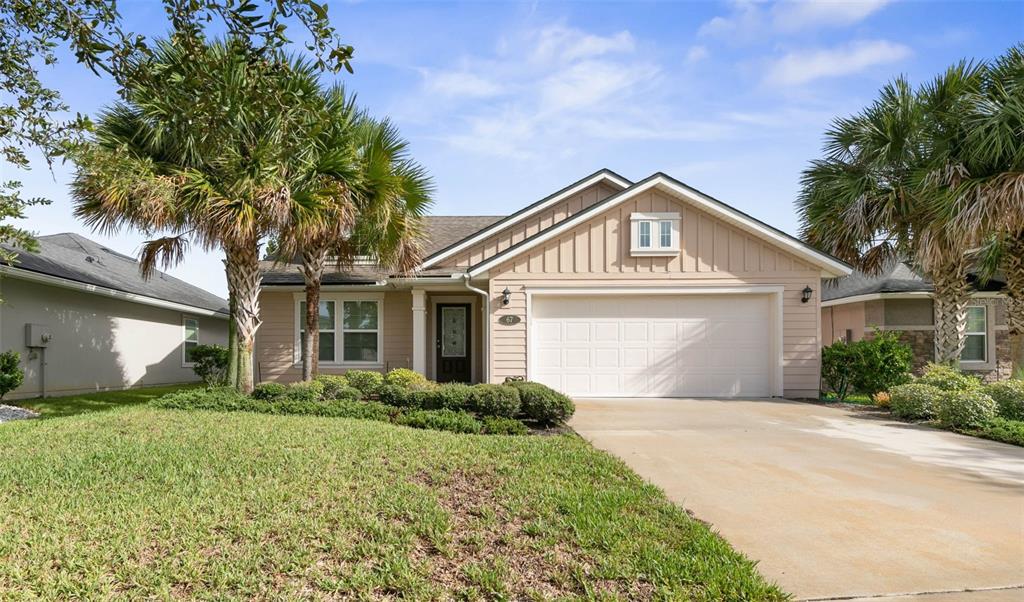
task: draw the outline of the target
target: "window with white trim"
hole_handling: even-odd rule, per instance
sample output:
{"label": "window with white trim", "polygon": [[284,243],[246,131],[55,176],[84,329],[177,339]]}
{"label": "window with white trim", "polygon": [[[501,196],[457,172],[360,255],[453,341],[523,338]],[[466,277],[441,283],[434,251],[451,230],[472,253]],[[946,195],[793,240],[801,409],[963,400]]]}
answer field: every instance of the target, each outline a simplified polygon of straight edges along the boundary
{"label": "window with white trim", "polygon": [[199,343],[199,323],[197,319],[184,317],[182,322],[183,328],[183,336],[182,363],[186,368],[194,365],[192,354]]}
{"label": "window with white trim", "polygon": [[631,218],[631,254],[655,256],[662,255],[675,255],[679,253],[679,227],[680,217],[678,213],[632,213]]}
{"label": "window with white trim", "polygon": [[987,361],[988,343],[987,306],[968,306],[967,311],[967,324],[965,334],[965,345],[960,358],[962,362],[976,362],[983,363]]}
{"label": "window with white trim", "polygon": [[[321,363],[355,364],[379,364],[381,360],[381,298],[368,298],[334,294],[320,300],[319,311],[319,339],[318,358]],[[301,361],[305,338],[305,301],[302,295],[296,295],[296,341],[295,362]]]}

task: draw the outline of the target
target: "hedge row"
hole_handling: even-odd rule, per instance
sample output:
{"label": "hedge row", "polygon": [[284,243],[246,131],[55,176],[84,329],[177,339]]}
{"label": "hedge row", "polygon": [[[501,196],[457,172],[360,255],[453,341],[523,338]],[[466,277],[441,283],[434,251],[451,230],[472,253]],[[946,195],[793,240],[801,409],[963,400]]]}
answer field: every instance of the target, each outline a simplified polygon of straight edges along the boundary
{"label": "hedge row", "polygon": [[[891,410],[896,417],[906,420],[936,420],[944,427],[967,432],[974,431],[991,431],[997,434],[987,438],[997,438],[1004,433],[1011,433],[1001,439],[1013,439],[1019,434],[1024,433],[1024,415],[1024,381],[1016,380],[1002,381],[985,385],[974,376],[965,374],[953,367],[939,364],[929,364],[922,376],[911,383],[891,388],[889,392]],[[996,420],[1000,420],[998,426],[988,427]]]}

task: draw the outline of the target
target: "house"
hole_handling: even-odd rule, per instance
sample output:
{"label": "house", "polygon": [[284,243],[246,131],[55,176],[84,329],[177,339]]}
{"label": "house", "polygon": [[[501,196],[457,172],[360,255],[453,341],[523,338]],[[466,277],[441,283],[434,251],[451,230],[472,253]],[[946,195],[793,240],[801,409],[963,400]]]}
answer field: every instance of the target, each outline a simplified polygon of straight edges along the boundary
{"label": "house", "polygon": [[[354,368],[380,370],[409,367],[439,381],[500,382],[509,377],[529,378],[577,396],[817,397],[819,389],[821,279],[849,275],[850,266],[707,195],[659,172],[636,183],[603,169],[505,217],[428,217],[426,258],[412,276],[397,276],[364,265],[325,276],[321,306],[320,372],[341,373]],[[260,300],[262,325],[257,333],[257,380],[291,381],[300,378],[303,292],[298,266],[265,264]]]}
{"label": "house", "polygon": [[[904,261],[890,261],[876,276],[858,272],[826,284],[822,292],[822,332],[825,345],[838,340],[856,341],[877,329],[899,331],[901,339],[910,345],[914,353],[914,369],[919,372],[926,363],[935,360],[934,335],[935,318],[932,299],[933,289],[932,283]],[[971,276],[972,293],[967,312],[966,346],[961,356],[960,368],[989,380],[1007,379],[1012,375],[1012,362],[1007,320],[1005,294],[1000,292],[1005,284],[997,279],[982,283]]]}
{"label": "house", "polygon": [[148,280],[141,278],[138,261],[76,234],[65,233],[38,237],[38,251],[15,249],[17,256],[12,264],[0,266],[0,345],[4,351],[13,349],[20,352],[26,374],[23,385],[8,395],[12,398],[70,394],[141,386],[197,381],[189,360],[190,350],[199,344],[227,344],[227,302],[206,291],[158,271]]}

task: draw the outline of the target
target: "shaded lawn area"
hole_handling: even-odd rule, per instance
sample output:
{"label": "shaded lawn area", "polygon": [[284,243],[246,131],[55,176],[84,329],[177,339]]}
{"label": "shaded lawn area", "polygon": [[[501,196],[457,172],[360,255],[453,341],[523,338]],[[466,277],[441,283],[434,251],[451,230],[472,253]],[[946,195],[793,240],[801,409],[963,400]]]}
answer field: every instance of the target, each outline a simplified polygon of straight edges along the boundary
{"label": "shaded lawn area", "polygon": [[108,410],[127,406],[140,405],[165,394],[186,388],[195,388],[203,385],[199,383],[136,388],[118,391],[101,392],[78,395],[28,399],[6,402],[12,404],[39,412],[42,418],[51,418],[64,417],[83,413]]}
{"label": "shaded lawn area", "polygon": [[53,420],[4,424],[0,431],[0,589],[15,598],[207,598],[610,599],[781,600],[787,596],[763,580],[753,565],[703,524],[691,518],[617,460],[574,436],[522,437],[457,435],[347,419],[169,410],[135,407]]}

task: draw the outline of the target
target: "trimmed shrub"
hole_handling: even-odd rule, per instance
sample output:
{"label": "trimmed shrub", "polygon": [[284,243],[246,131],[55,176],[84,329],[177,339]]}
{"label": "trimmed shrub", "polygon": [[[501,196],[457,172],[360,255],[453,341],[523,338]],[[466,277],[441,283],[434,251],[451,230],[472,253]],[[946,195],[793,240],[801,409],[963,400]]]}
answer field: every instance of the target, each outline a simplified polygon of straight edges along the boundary
{"label": "trimmed shrub", "polygon": [[981,384],[979,379],[973,376],[965,374],[959,370],[949,365],[943,364],[929,363],[926,367],[922,376],[914,382],[933,386],[944,391],[967,391],[979,388]]}
{"label": "trimmed shrub", "polygon": [[327,374],[319,374],[314,378],[314,382],[320,383],[323,387],[323,392],[322,397],[325,399],[333,399],[338,398],[339,392],[350,387],[349,381],[344,376]]}
{"label": "trimmed shrub", "polygon": [[420,407],[427,409],[444,409],[462,411],[470,409],[470,398],[474,387],[461,383],[446,383],[429,390],[413,392],[413,395],[420,400]]}
{"label": "trimmed shrub", "polygon": [[1011,420],[1024,421],[1024,380],[1014,379],[992,383],[984,387],[983,391],[997,403],[997,413],[1000,417]]}
{"label": "trimmed shrub", "polygon": [[895,417],[905,420],[926,420],[935,417],[937,402],[944,392],[933,386],[916,382],[893,387],[889,392],[891,411]]}
{"label": "trimmed shrub", "polygon": [[351,370],[345,373],[345,377],[349,384],[351,386],[362,392],[364,396],[376,394],[383,383],[383,376],[380,372],[361,370]]}
{"label": "trimmed shrub", "polygon": [[937,414],[940,423],[945,427],[957,429],[963,429],[979,427],[996,416],[996,404],[993,399],[978,389],[963,391],[947,391],[939,399]]}
{"label": "trimmed shrub", "polygon": [[574,414],[575,408],[574,404],[569,397],[542,384],[531,382],[518,382],[515,384],[507,383],[518,391],[521,403],[520,412],[524,417],[542,424],[554,424],[564,422]]}
{"label": "trimmed shrub", "polygon": [[520,411],[520,398],[517,388],[493,384],[479,384],[472,387],[469,401],[470,409],[482,416],[490,416],[512,418]]}
{"label": "trimmed shrub", "polygon": [[449,410],[414,410],[400,415],[396,418],[395,423],[415,428],[448,431],[458,433],[476,434],[481,432],[481,423],[468,413]]}
{"label": "trimmed shrub", "polygon": [[494,435],[524,435],[528,434],[529,430],[523,423],[516,419],[495,417],[486,417],[482,419],[484,433]]}
{"label": "trimmed shrub", "polygon": [[254,399],[265,400],[270,400],[282,396],[287,392],[288,388],[283,384],[275,382],[265,382],[255,386],[251,395]]}
{"label": "trimmed shrub", "polygon": [[267,402],[260,400],[254,400],[240,393],[232,387],[220,387],[209,389],[186,389],[167,394],[152,401],[153,405],[160,408],[230,411],[248,410],[251,404],[268,406]]}
{"label": "trimmed shrub", "polygon": [[289,385],[283,397],[298,401],[317,401],[321,400],[324,392],[324,385],[316,381],[310,381],[306,382],[297,382]]}
{"label": "trimmed shrub", "polygon": [[971,434],[977,436],[1001,442],[1024,447],[1024,421],[1012,420],[997,417],[988,421],[976,430],[972,430]]}
{"label": "trimmed shrub", "polygon": [[851,390],[855,361],[855,355],[852,345],[840,340],[822,348],[821,365],[821,376],[825,391],[833,393],[839,401],[845,400]]}
{"label": "trimmed shrub", "polygon": [[853,344],[855,360],[855,369],[852,375],[851,384],[856,391],[870,395],[887,390],[895,386],[910,382],[913,352],[910,346],[900,341],[898,332],[875,330],[871,338],[864,339]]}
{"label": "trimmed shrub", "polygon": [[219,345],[198,345],[192,349],[191,358],[194,365],[192,371],[209,387],[227,386],[228,352],[227,348]]}
{"label": "trimmed shrub", "polygon": [[383,384],[378,390],[378,395],[381,402],[392,406],[401,407],[421,407],[417,404],[413,404],[413,392],[405,387],[394,384]]}
{"label": "trimmed shrub", "polygon": [[8,393],[22,385],[24,378],[24,371],[20,365],[20,355],[17,351],[11,350],[0,353],[0,401]]}
{"label": "trimmed shrub", "polygon": [[325,392],[320,399],[327,401],[333,400],[348,401],[357,401],[362,399],[362,394],[359,390],[349,386],[348,386],[335,390],[329,398]]}
{"label": "trimmed shrub", "polygon": [[384,384],[388,385],[399,386],[411,390],[424,389],[429,387],[430,383],[422,374],[406,368],[398,368],[390,371],[384,376],[383,380]]}

